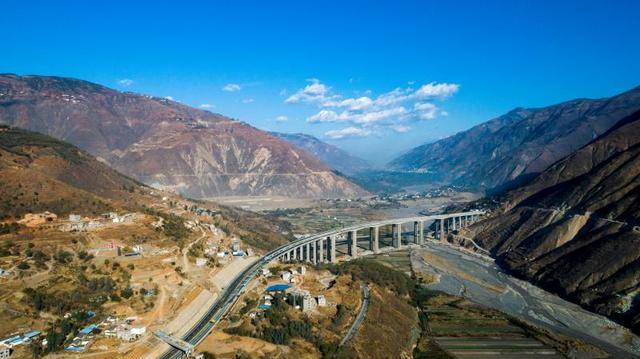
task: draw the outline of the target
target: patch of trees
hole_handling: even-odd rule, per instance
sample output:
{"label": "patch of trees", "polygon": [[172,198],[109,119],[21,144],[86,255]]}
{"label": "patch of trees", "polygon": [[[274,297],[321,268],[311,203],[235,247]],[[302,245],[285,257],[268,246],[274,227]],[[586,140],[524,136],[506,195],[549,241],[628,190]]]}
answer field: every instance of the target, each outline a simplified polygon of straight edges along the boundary
{"label": "patch of trees", "polygon": [[147,209],[146,212],[153,215],[163,218],[163,223],[162,230],[166,236],[171,238],[176,241],[179,241],[185,238],[190,234],[190,230],[185,227],[183,218],[174,214],[162,212],[150,209]]}
{"label": "patch of trees", "polygon": [[11,222],[9,223],[0,223],[0,235],[15,233],[19,231],[23,226],[16,222]]}
{"label": "patch of trees", "polygon": [[54,258],[58,263],[63,264],[67,264],[73,261],[73,253],[66,251],[62,250],[57,252],[54,256]]}
{"label": "patch of trees", "polygon": [[365,282],[377,284],[381,287],[391,290],[401,296],[412,295],[417,283],[410,277],[400,271],[394,270],[374,260],[368,259],[360,259],[348,262],[337,266],[329,265],[328,268],[331,272],[337,275],[343,275],[341,274],[351,275],[354,280],[360,280]]}
{"label": "patch of trees", "polygon": [[280,345],[286,345],[290,344],[292,339],[302,339],[315,345],[322,354],[324,358],[333,358],[337,352],[338,348],[337,343],[324,341],[326,340],[313,332],[313,328],[309,321],[292,318],[289,313],[290,307],[284,300],[283,294],[276,294],[273,299],[271,308],[264,312],[264,316],[254,318],[252,322],[254,329],[249,326],[243,325],[226,329],[225,331],[230,334],[256,337],[269,342]]}

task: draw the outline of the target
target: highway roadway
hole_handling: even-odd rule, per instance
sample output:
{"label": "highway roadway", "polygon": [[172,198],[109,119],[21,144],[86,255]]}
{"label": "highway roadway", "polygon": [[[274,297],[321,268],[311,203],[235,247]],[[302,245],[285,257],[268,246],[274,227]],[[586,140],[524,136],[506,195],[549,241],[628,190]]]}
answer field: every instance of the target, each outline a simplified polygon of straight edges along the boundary
{"label": "highway roadway", "polygon": [[[220,296],[200,320],[183,336],[183,340],[195,346],[201,342],[226,314],[237,300],[251,281],[261,270],[264,267],[272,261],[276,260],[286,253],[301,245],[304,245],[327,237],[375,226],[381,226],[419,221],[430,221],[453,217],[457,217],[467,215],[480,215],[484,213],[478,210],[473,212],[457,213],[394,219],[359,224],[308,236],[286,244],[269,252],[259,260],[239,274],[223,291]],[[176,358],[180,358],[184,355],[180,350],[173,348],[161,355],[162,359]]]}

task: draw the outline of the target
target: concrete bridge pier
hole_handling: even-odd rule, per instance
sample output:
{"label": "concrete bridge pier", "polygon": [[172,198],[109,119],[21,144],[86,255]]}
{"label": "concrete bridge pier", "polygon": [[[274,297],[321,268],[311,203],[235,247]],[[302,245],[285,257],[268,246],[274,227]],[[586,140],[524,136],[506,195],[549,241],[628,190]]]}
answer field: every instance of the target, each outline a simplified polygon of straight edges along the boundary
{"label": "concrete bridge pier", "polygon": [[392,238],[393,236],[392,243],[394,248],[400,248],[402,244],[401,242],[402,236],[402,223],[392,224]]}
{"label": "concrete bridge pier", "polygon": [[357,230],[353,230],[355,231],[350,231],[348,232],[349,250],[349,254],[353,259],[357,258]]}
{"label": "concrete bridge pier", "polygon": [[440,221],[439,229],[440,234],[438,239],[441,241],[445,240],[446,239],[445,234],[445,220],[443,217]]}
{"label": "concrete bridge pier", "polygon": [[336,237],[334,236],[330,236],[329,238],[328,236],[329,248],[329,262],[331,263],[335,263],[337,262],[336,253]]}
{"label": "concrete bridge pier", "polygon": [[369,228],[370,236],[370,250],[374,252],[375,253],[379,253],[379,227],[375,226],[376,227],[371,227]]}
{"label": "concrete bridge pier", "polygon": [[420,221],[415,221],[414,224],[414,244],[422,245],[424,242],[424,222]]}
{"label": "concrete bridge pier", "polygon": [[320,239],[320,240],[316,242],[316,243],[318,247],[318,262],[320,263],[324,263],[324,239]]}

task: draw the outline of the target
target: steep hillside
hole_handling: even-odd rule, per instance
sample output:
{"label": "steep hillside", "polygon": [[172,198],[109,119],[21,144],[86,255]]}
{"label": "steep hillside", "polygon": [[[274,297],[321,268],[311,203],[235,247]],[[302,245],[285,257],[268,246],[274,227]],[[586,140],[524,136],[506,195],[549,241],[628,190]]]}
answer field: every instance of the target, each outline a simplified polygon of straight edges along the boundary
{"label": "steep hillside", "polygon": [[138,205],[133,201],[134,194],[142,189],[140,183],[122,175],[75,147],[47,136],[19,129],[0,126],[0,219],[10,217],[18,217],[30,212],[50,211],[59,214],[65,214],[71,212],[91,213],[98,214],[115,207],[113,206],[134,208]]}
{"label": "steep hillside", "polygon": [[346,174],[353,174],[365,171],[372,167],[368,162],[345,151],[337,147],[324,142],[313,136],[300,133],[285,133],[271,132],[271,134],[294,145],[295,146],[308,152],[320,159],[333,169]]}
{"label": "steep hillside", "polygon": [[640,109],[640,87],[613,97],[595,100],[587,99],[579,99],[539,109],[516,109],[502,116],[445,139],[418,147],[391,162],[390,167],[395,170],[432,173],[435,179],[443,183],[492,188],[523,182],[542,171],[555,162],[572,153],[606,131],[621,119]]}
{"label": "steep hillside", "polygon": [[475,229],[477,242],[491,250],[501,265],[513,272],[595,311],[613,317],[640,333],[640,112],[636,112],[622,121],[600,137],[541,173],[527,185],[506,194],[504,207],[490,219],[479,223]]}
{"label": "steep hillside", "polygon": [[160,187],[174,189],[187,196],[200,198],[221,195],[282,195],[300,197],[356,196],[364,193],[360,188],[334,173],[320,160],[288,143],[244,123],[216,114],[191,108],[169,100],[129,93],[122,93],[102,86],[79,80],[55,77],[0,75],[0,123],[44,133],[72,143],[112,165],[115,169],[149,184]]}

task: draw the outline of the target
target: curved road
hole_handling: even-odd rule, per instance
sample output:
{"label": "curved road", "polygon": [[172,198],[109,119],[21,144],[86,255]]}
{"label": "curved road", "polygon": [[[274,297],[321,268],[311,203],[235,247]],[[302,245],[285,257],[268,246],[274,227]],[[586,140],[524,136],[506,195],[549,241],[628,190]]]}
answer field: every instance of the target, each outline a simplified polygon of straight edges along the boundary
{"label": "curved road", "polygon": [[370,300],[369,289],[369,285],[364,285],[362,288],[363,298],[363,302],[359,312],[354,322],[347,333],[343,339],[338,346],[342,346],[346,343],[351,340],[362,323],[366,315],[368,308]]}
{"label": "curved road", "polygon": [[[181,338],[185,341],[195,346],[202,341],[224,316],[240,296],[249,283],[261,270],[265,266],[272,261],[276,260],[286,253],[301,245],[304,245],[330,236],[375,226],[380,226],[419,221],[430,221],[470,214],[479,215],[484,213],[480,211],[470,212],[446,214],[394,219],[365,223],[324,232],[319,234],[308,236],[286,244],[271,251],[242,272],[226,287],[221,295],[198,322]],[[183,353],[179,349],[172,348],[160,357],[165,359],[172,358],[181,358]]]}

